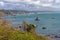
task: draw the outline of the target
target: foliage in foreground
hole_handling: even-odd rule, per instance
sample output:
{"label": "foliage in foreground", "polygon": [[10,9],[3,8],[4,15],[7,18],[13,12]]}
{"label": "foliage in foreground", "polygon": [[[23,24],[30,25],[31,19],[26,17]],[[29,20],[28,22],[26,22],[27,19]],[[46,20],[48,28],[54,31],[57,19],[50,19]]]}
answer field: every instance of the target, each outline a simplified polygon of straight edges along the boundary
{"label": "foliage in foreground", "polygon": [[15,28],[11,28],[0,26],[0,40],[45,40],[49,39],[41,36],[38,36],[34,34],[27,32],[21,31]]}
{"label": "foliage in foreground", "polygon": [[0,40],[48,40],[48,38],[40,36],[37,36],[35,33],[35,26],[33,24],[29,24],[25,22],[23,22],[23,25],[24,29],[23,27],[24,31],[23,31],[18,28],[14,28],[9,24],[11,23],[5,20],[1,19],[0,20]]}

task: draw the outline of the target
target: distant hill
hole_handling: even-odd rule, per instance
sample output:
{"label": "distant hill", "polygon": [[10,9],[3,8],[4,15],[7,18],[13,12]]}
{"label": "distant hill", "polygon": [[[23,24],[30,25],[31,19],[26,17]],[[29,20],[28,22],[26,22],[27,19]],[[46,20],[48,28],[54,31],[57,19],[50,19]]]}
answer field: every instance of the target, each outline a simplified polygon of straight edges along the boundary
{"label": "distant hill", "polygon": [[25,14],[29,13],[33,13],[44,12],[60,12],[60,11],[31,11],[19,10],[0,10],[0,12],[2,12],[6,14],[12,14],[10,15],[17,14],[24,14],[27,13]]}

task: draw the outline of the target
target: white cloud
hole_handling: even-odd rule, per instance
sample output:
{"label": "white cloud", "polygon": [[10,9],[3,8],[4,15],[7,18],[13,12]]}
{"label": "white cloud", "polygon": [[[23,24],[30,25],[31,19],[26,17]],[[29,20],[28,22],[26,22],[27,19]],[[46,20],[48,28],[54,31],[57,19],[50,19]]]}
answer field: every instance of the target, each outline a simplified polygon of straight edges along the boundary
{"label": "white cloud", "polygon": [[[42,7],[44,7],[44,8],[46,7],[46,8],[60,8],[60,4],[58,5],[57,4],[60,3],[60,0],[55,0],[55,1],[54,0],[4,0],[6,3],[3,2],[0,2],[0,6],[2,6],[5,5],[7,7],[8,5],[12,5],[11,7],[14,6],[13,8],[16,7],[18,8],[20,7],[20,8],[26,9],[26,8],[29,9],[29,7],[31,7],[30,9],[34,9],[35,8],[35,9],[38,9]],[[31,4],[33,4],[31,5]],[[6,5],[7,5],[7,6]]]}
{"label": "white cloud", "polygon": [[3,1],[12,2],[20,2],[22,0],[5,0]]}
{"label": "white cloud", "polygon": [[31,2],[33,0],[23,0],[26,2]]}
{"label": "white cloud", "polygon": [[31,2],[33,0],[5,0],[3,1],[12,2]]}
{"label": "white cloud", "polygon": [[31,1],[28,3],[33,4],[40,5],[40,1]]}
{"label": "white cloud", "polygon": [[[30,0],[4,0],[8,2],[14,2],[12,3],[16,2],[14,3],[19,2],[20,2],[24,3],[37,5],[47,7],[51,6],[50,7],[54,6],[53,5],[53,3],[52,3],[54,0],[34,0],[36,1]],[[56,1],[54,2],[59,3],[60,1],[60,0],[55,0]],[[17,5],[19,5],[18,3]],[[0,2],[0,4],[1,4],[1,3]],[[2,4],[3,6],[3,3]]]}
{"label": "white cloud", "polygon": [[60,3],[60,0],[57,0],[54,2],[59,3]]}
{"label": "white cloud", "polygon": [[4,2],[0,2],[0,6],[4,6]]}
{"label": "white cloud", "polygon": [[48,0],[48,2],[53,2],[53,0]]}
{"label": "white cloud", "polygon": [[48,2],[48,4],[44,3],[46,4],[41,4],[40,6],[52,8],[60,8],[60,5],[56,6],[58,5],[49,4]]}
{"label": "white cloud", "polygon": [[42,6],[47,7],[51,7],[53,5],[49,4],[42,4]]}
{"label": "white cloud", "polygon": [[33,4],[40,4],[40,0],[35,1],[31,0],[5,0],[3,1],[12,2],[24,2],[30,4],[28,3]]}

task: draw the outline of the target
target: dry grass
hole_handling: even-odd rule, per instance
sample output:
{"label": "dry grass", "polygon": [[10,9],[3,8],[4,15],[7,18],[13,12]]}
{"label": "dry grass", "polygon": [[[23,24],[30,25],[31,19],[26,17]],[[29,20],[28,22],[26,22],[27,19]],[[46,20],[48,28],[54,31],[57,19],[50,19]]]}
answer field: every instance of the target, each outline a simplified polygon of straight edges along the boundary
{"label": "dry grass", "polygon": [[4,12],[0,12],[0,17],[5,15],[5,13]]}

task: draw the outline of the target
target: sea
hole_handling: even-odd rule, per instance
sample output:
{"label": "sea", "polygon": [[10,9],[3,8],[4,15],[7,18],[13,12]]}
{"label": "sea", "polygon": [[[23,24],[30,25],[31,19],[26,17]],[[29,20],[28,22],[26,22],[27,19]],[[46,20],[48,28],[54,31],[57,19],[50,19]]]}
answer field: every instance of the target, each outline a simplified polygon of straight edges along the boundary
{"label": "sea", "polygon": [[[36,13],[32,13],[22,14],[16,14],[15,16],[13,15],[6,15],[1,18],[3,18],[11,22],[12,22],[13,26],[16,27],[19,25],[21,25],[22,22],[25,21],[28,23],[33,24],[37,25],[36,26],[36,33],[39,34],[45,34],[43,35],[50,34],[60,34],[60,12],[40,12]],[[34,20],[37,18],[36,17],[38,17],[39,21],[38,21]],[[45,27],[45,29],[42,28]]]}

